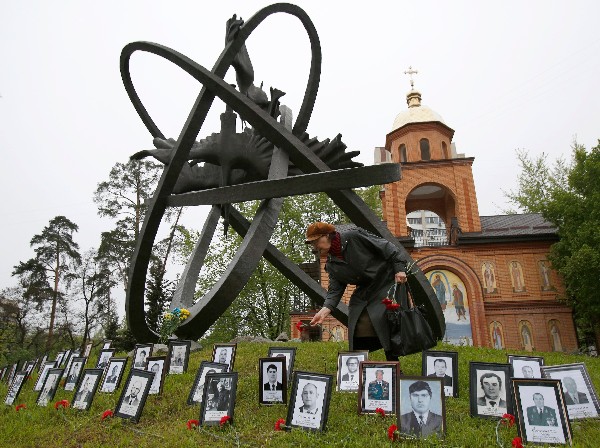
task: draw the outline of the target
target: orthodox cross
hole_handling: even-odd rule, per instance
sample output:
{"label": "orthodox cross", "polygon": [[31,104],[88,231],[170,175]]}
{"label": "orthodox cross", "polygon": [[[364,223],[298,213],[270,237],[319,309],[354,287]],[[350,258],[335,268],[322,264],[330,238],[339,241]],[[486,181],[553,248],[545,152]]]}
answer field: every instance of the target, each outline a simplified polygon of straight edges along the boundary
{"label": "orthodox cross", "polygon": [[411,90],[414,90],[414,81],[412,75],[414,74],[418,74],[418,71],[412,69],[412,66],[409,66],[409,69],[406,71],[404,71],[404,74],[408,74],[410,78]]}

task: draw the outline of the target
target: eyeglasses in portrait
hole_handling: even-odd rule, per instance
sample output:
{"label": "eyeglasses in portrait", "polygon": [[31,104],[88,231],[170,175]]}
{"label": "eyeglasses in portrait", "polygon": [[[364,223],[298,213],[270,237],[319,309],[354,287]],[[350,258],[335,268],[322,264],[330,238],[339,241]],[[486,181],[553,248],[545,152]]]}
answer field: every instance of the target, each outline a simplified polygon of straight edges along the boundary
{"label": "eyeglasses in portrait", "polygon": [[426,350],[422,352],[422,375],[434,378],[441,378],[443,382],[445,396],[457,398],[459,389],[458,372],[458,352]]}
{"label": "eyeglasses in portrait", "polygon": [[152,381],[154,377],[154,373],[137,369],[131,369],[127,381],[119,399],[114,415],[135,422],[139,421],[141,415],[147,398]]}
{"label": "eyeglasses in portrait", "polygon": [[277,357],[273,358],[259,358],[259,404],[276,404],[281,403],[285,404],[287,401],[287,383],[286,360],[284,357]]}
{"label": "eyeglasses in portrait", "polygon": [[446,434],[445,411],[445,403],[444,382],[443,378],[401,376],[399,380],[399,392],[400,396],[397,423],[400,432],[419,438],[425,438],[434,435],[441,438]]}
{"label": "eyeglasses in portrait", "polygon": [[206,375],[202,401],[202,408],[199,421],[201,425],[219,425],[221,418],[226,416],[230,418],[232,424],[234,413],[238,376],[238,372],[224,372],[222,373],[211,373]]}
{"label": "eyeglasses in portrait", "polygon": [[574,363],[572,364],[567,364],[542,367],[542,374],[544,378],[556,379],[560,380],[568,413],[568,418],[572,421],[577,419],[592,418],[597,418],[600,414],[600,407],[597,394],[594,388],[587,368],[584,363]]}
{"label": "eyeglasses in portrait", "polygon": [[359,366],[360,362],[368,360],[368,351],[353,351],[349,352],[338,352],[337,390],[344,392],[357,392],[359,388],[360,376]]}
{"label": "eyeglasses in portrait", "polygon": [[521,356],[509,354],[508,357],[508,363],[511,364],[514,378],[542,378],[541,368],[544,366],[544,358],[542,357]]}
{"label": "eyeglasses in portrait", "polygon": [[269,347],[268,353],[268,357],[283,357],[286,359],[286,363],[287,379],[289,385],[291,382],[294,366],[296,351],[296,347]]}
{"label": "eyeglasses in portrait", "polygon": [[106,369],[106,375],[99,392],[113,393],[119,386],[129,358],[113,358],[115,357],[109,359],[109,362]]}
{"label": "eyeglasses in portrait", "polygon": [[314,431],[323,431],[326,425],[331,397],[331,391],[333,383],[333,376],[331,375],[297,371],[294,376],[287,416],[286,425]]}
{"label": "eyeglasses in portrait", "polygon": [[525,379],[515,378],[513,382],[515,401],[517,412],[519,434],[525,443],[556,444],[572,444],[572,435],[568,417],[568,412],[564,404],[564,396],[560,384],[560,380],[546,379]]}
{"label": "eyeglasses in portrait", "polygon": [[511,377],[511,368],[510,364],[474,362],[470,362],[470,405],[471,415],[486,418],[501,418],[506,413],[513,414],[512,388]]}
{"label": "eyeglasses in portrait", "polygon": [[160,394],[163,388],[165,373],[166,356],[157,356],[153,357],[148,357],[146,370],[155,374],[149,390],[149,394]]}
{"label": "eyeglasses in portrait", "polygon": [[202,361],[197,371],[195,379],[187,399],[187,405],[193,405],[202,403],[203,394],[206,383],[205,379],[207,374],[227,372],[228,366],[227,364],[216,363],[207,361]]}
{"label": "eyeglasses in portrait", "polygon": [[72,404],[72,408],[86,411],[89,410],[103,374],[103,369],[85,369],[82,375],[82,378],[76,391],[73,398]]}
{"label": "eyeglasses in portrait", "polygon": [[213,350],[212,361],[217,363],[224,364],[228,364],[228,371],[233,371],[234,364],[237,344],[213,344]]}
{"label": "eyeglasses in portrait", "polygon": [[359,364],[360,376],[359,389],[358,414],[371,413],[375,413],[377,408],[381,408],[387,413],[395,413],[397,400],[398,399],[397,380],[399,372],[399,363],[395,361],[378,362],[374,361],[364,361]]}
{"label": "eyeglasses in portrait", "polygon": [[60,368],[54,368],[49,370],[41,390],[35,403],[39,406],[46,406],[53,399],[64,371],[64,369]]}

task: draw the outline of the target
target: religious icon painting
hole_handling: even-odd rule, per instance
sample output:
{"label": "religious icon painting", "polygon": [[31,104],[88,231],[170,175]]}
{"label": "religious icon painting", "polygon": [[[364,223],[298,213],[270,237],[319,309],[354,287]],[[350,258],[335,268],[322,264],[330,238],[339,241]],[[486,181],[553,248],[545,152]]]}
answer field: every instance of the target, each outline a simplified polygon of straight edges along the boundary
{"label": "religious icon painting", "polygon": [[13,382],[9,383],[8,390],[7,394],[5,398],[5,405],[13,405],[17,398],[27,377],[27,371],[18,371],[14,376]]}
{"label": "religious icon painting", "polygon": [[486,418],[501,418],[505,413],[514,414],[513,410],[512,387],[511,379],[512,375],[512,368],[510,364],[475,362],[470,362],[470,410],[471,416],[476,416]]}
{"label": "religious icon painting", "polygon": [[137,369],[145,370],[147,363],[147,358],[152,355],[153,344],[136,344],[134,349],[133,358],[133,362],[132,367]]}
{"label": "religious icon painting", "polygon": [[199,423],[201,426],[206,425],[219,425],[222,418],[228,417],[230,423],[233,423],[238,377],[238,372],[223,372],[219,373],[210,373],[205,376],[205,385],[203,393],[202,403]]}
{"label": "religious icon painting", "polygon": [[42,367],[40,368],[40,372],[38,376],[37,380],[33,388],[33,391],[40,392],[44,383],[49,370],[56,367],[56,361],[46,361]]}
{"label": "religious icon painting", "polygon": [[380,408],[384,410],[386,414],[394,414],[396,411],[396,405],[398,397],[397,382],[399,374],[399,362],[393,361],[378,362],[376,361],[364,361],[359,364],[360,376],[359,381],[358,414],[364,414],[375,413],[376,409]]}
{"label": "religious icon painting", "polygon": [[163,388],[166,369],[165,370],[166,362],[166,356],[156,356],[154,357],[148,357],[146,370],[155,373],[153,381],[150,387],[149,394],[160,394]]}
{"label": "religious icon painting", "polygon": [[114,415],[134,422],[138,422],[141,415],[154,377],[154,373],[137,369],[131,369],[129,375],[118,402]]}
{"label": "religious icon painting", "polygon": [[368,360],[368,351],[350,351],[346,352],[338,352],[337,385],[337,390],[344,392],[358,392],[359,388],[360,373],[359,368],[360,362]]}
{"label": "religious icon painting", "polygon": [[73,398],[72,408],[85,411],[89,410],[104,371],[103,369],[85,369]]}
{"label": "religious icon painting", "polygon": [[396,412],[398,429],[400,433],[419,438],[424,438],[432,436],[443,438],[446,432],[444,378],[427,376],[400,376],[398,385],[399,395],[399,408]]}
{"label": "religious icon painting", "polygon": [[275,357],[271,358],[259,358],[259,380],[258,387],[260,404],[283,404],[287,403],[287,376],[286,367],[287,363],[285,357]]}
{"label": "religious icon painting", "polygon": [[429,377],[437,377],[443,380],[444,393],[446,397],[452,397],[456,398],[459,396],[458,365],[458,352],[450,351],[432,351],[422,351],[422,375]]}
{"label": "religious icon painting", "polygon": [[572,434],[563,392],[558,379],[536,379],[514,378],[513,383],[516,412],[519,435],[524,443],[532,443],[558,445],[572,445]]}
{"label": "religious icon painting", "polygon": [[85,366],[87,359],[86,357],[74,357],[68,370],[65,374],[66,377],[64,386],[64,390],[69,391],[73,391],[78,383],[82,372]]}
{"label": "religious icon painting", "polygon": [[296,351],[296,347],[269,347],[268,357],[285,357],[286,361],[286,365],[287,377],[288,384],[290,384],[292,377],[294,366]]}
{"label": "religious icon painting", "polygon": [[46,406],[53,399],[63,374],[64,369],[60,368],[53,368],[48,370],[48,372],[41,390],[35,403],[39,406]]}
{"label": "religious icon painting", "polygon": [[105,369],[108,365],[110,358],[113,357],[116,351],[115,349],[102,349],[99,354],[97,362],[95,368],[100,369]]}
{"label": "religious icon painting", "polygon": [[118,388],[121,382],[128,360],[128,358],[121,358],[111,357],[106,368],[106,374],[104,378],[103,382],[100,388],[100,392],[112,393]]}
{"label": "religious icon painting", "polygon": [[186,372],[188,365],[191,348],[191,340],[173,340],[169,341],[168,360],[169,365],[168,370],[168,374],[181,374]]}
{"label": "religious icon painting", "polygon": [[203,392],[206,384],[205,380],[207,374],[227,372],[228,368],[227,364],[216,363],[207,361],[202,361],[196,375],[195,380],[188,396],[187,403],[189,405],[194,405],[202,403]]}
{"label": "religious icon painting", "polygon": [[508,363],[511,364],[514,378],[543,378],[541,369],[544,365],[544,357],[523,356],[508,354]]}
{"label": "religious icon painting", "polygon": [[237,344],[214,344],[213,348],[212,361],[217,363],[226,364],[228,365],[228,371],[233,371],[234,364]]}
{"label": "religious icon painting", "polygon": [[297,427],[312,431],[324,431],[327,422],[333,384],[333,376],[325,374],[297,371],[294,376],[286,422],[286,426]]}
{"label": "religious icon painting", "polygon": [[569,420],[588,418],[597,418],[600,414],[600,406],[597,395],[592,383],[587,369],[585,363],[574,363],[572,364],[567,364],[542,367],[542,377],[547,378],[556,379],[560,380],[568,413]]}

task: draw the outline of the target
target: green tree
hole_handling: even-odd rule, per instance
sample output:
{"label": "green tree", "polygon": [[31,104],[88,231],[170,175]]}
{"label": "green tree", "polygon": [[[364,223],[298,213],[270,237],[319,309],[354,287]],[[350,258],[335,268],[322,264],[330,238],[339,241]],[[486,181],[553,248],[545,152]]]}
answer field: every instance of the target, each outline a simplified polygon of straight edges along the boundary
{"label": "green tree", "polygon": [[564,279],[567,295],[566,300],[573,308],[580,335],[587,339],[595,335],[597,347],[600,345],[600,301],[597,294],[598,273],[600,269],[600,181],[600,140],[597,146],[588,151],[581,145],[575,142],[572,147],[572,158],[569,164],[560,159],[552,166],[549,166],[546,155],[532,158],[522,151],[518,153],[521,169],[517,191],[505,194],[511,202],[524,211],[541,213],[543,217],[557,227],[560,240],[551,247],[549,258],[553,267]]}
{"label": "green tree", "polygon": [[76,263],[80,260],[79,247],[73,240],[73,233],[78,232],[78,226],[64,216],[55,216],[40,234],[34,236],[30,243],[36,254],[35,261],[22,262],[14,268],[13,276],[27,273],[31,266],[35,264],[42,267],[53,281],[52,294],[52,302],[48,330],[47,346],[49,350],[52,344],[57,308],[60,293],[59,286],[61,280],[68,272],[70,263]]}

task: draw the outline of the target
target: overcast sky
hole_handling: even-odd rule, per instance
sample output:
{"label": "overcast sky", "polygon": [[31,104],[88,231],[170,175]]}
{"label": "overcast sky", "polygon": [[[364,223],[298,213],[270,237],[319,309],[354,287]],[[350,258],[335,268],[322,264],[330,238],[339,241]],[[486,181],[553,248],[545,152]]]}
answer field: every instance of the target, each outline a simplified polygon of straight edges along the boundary
{"label": "overcast sky", "polygon": [[[406,109],[405,95],[411,87],[404,71],[416,67],[415,86],[422,94],[423,103],[439,113],[454,131],[457,151],[475,159],[473,168],[481,216],[498,214],[507,206],[502,191],[515,188],[518,169],[514,150],[521,148],[535,155],[545,152],[552,158],[569,155],[573,137],[590,149],[600,137],[600,36],[597,31],[600,1],[386,1],[354,2],[342,1],[301,1],[297,3],[310,15],[319,33],[323,55],[321,88],[307,132],[322,139],[341,133],[350,150],[361,150],[360,161],[372,165],[374,147],[383,146],[397,114]],[[144,39],[171,47],[210,69],[224,46],[225,21],[235,13],[246,19],[269,3],[256,1],[185,1],[104,1],[100,2],[3,0],[0,4],[0,60],[0,143],[1,147],[0,186],[4,196],[0,236],[0,288],[17,284],[11,274],[13,266],[33,256],[29,241],[55,216],[64,215],[80,226],[75,238],[82,250],[98,246],[100,232],[111,229],[112,221],[99,218],[92,197],[98,183],[106,179],[112,166],[138,150],[152,148],[152,139],[129,102],[118,71],[120,51],[127,43]],[[281,14],[267,19],[247,41],[257,80],[288,93],[281,101],[297,112],[305,88],[309,61],[308,38],[298,20]],[[197,82],[166,61],[146,54],[132,57],[132,79],[145,105],[165,136],[177,137],[200,88]],[[200,135],[218,131],[218,115],[224,107],[216,103]],[[196,211],[186,224],[197,229],[203,225],[202,211]],[[234,83],[232,69],[225,78]]]}

